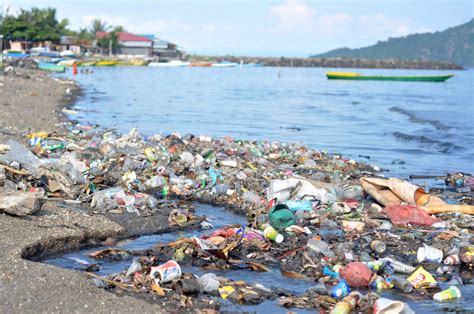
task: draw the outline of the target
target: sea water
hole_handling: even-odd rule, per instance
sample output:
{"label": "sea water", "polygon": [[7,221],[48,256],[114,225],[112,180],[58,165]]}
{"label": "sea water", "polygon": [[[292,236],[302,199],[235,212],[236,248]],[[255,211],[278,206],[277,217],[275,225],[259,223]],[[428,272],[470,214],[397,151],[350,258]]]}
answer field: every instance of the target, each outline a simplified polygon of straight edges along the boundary
{"label": "sea water", "polygon": [[74,118],[83,123],[98,124],[104,127],[116,127],[124,133],[137,126],[144,135],[178,133],[222,137],[227,135],[240,139],[275,140],[285,142],[301,142],[315,149],[336,153],[388,169],[392,176],[406,177],[411,174],[442,175],[453,171],[474,172],[474,83],[473,70],[457,71],[337,69],[343,71],[355,71],[367,74],[400,75],[433,75],[454,73],[454,77],[444,83],[328,80],[324,73],[335,69],[309,68],[205,68],[95,67],[92,74],[78,74],[75,78],[85,88],[85,96],[75,104],[80,111]]}

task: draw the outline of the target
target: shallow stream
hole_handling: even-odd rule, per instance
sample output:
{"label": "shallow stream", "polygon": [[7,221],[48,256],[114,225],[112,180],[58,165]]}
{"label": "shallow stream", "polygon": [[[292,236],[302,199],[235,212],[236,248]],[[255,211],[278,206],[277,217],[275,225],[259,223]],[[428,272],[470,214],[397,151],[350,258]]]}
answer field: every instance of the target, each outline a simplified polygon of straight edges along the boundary
{"label": "shallow stream", "polygon": [[[42,262],[65,268],[84,271],[88,264],[98,264],[101,268],[95,273],[104,276],[123,271],[129,267],[131,260],[121,261],[107,261],[91,259],[87,254],[108,247],[94,247],[65,253],[45,259]],[[258,282],[268,288],[276,287],[285,289],[295,294],[302,294],[309,288],[315,285],[315,282],[283,277],[278,269],[271,269],[270,272],[259,273],[246,270],[212,271],[218,275],[235,280],[243,280],[249,283]],[[474,285],[464,285],[461,289],[463,296],[459,301],[440,304],[430,299],[422,300],[416,300],[393,289],[384,291],[382,295],[388,298],[400,300],[408,303],[413,310],[418,313],[428,312],[439,312],[474,311],[473,299],[474,301]],[[173,241],[179,238],[210,233],[213,230],[188,230],[162,234],[141,236],[137,238],[119,242],[115,247],[132,251],[151,248],[158,243],[165,243]],[[231,224],[247,224],[245,217],[238,215],[219,207],[195,203],[196,215],[207,217],[216,229]],[[267,313],[288,313],[287,309],[278,306],[275,301],[266,301],[258,305],[245,306],[234,304],[229,301],[222,300],[221,310]],[[183,267],[182,271],[191,272],[197,275],[201,275],[209,271],[194,267]],[[310,311],[298,309],[291,309],[299,313],[309,313]],[[361,290],[362,294],[367,291]]]}

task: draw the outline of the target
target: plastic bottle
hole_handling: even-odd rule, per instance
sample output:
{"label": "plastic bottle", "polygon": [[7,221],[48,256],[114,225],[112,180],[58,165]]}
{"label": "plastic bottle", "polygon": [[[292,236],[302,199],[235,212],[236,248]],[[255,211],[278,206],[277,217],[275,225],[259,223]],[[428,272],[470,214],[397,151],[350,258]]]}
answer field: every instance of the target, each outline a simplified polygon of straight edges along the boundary
{"label": "plastic bottle", "polygon": [[17,162],[21,164],[23,168],[27,169],[28,171],[33,173],[43,164],[43,160],[41,160],[36,156],[16,141],[9,140],[8,145],[10,146],[10,150],[5,154],[0,156],[0,161],[5,162],[3,163],[9,164],[12,162]]}
{"label": "plastic bottle", "polygon": [[312,239],[309,239],[307,244],[309,248],[313,251],[317,253],[320,253],[327,257],[331,258],[335,258],[335,253],[330,249],[329,248],[329,244],[321,240],[319,240],[311,238]]}
{"label": "plastic bottle", "polygon": [[250,191],[245,191],[243,195],[244,200],[250,203],[257,205],[262,205],[261,200],[261,198],[256,194]]}
{"label": "plastic bottle", "polygon": [[92,199],[91,206],[92,207],[98,208],[102,208],[108,203],[107,200],[112,200],[116,198],[114,197],[120,193],[124,193],[122,188],[118,187],[111,187],[113,188],[109,188],[102,190],[94,192]]}
{"label": "plastic bottle", "polygon": [[416,268],[406,264],[405,264],[396,260],[392,258],[385,258],[382,260],[384,264],[384,268],[391,268],[394,272],[401,273],[410,274],[414,272]]}
{"label": "plastic bottle", "polygon": [[166,180],[164,177],[160,176],[153,176],[145,182],[145,185],[150,188],[154,188],[161,187],[166,184]]}
{"label": "plastic bottle", "polygon": [[405,293],[411,293],[413,290],[413,286],[409,281],[402,277],[393,275],[389,277],[392,281],[395,287]]}
{"label": "plastic bottle", "polygon": [[217,278],[217,275],[213,273],[206,273],[198,278],[198,283],[202,292],[211,293],[218,290],[220,285],[220,283]]}
{"label": "plastic bottle", "polygon": [[140,272],[142,269],[141,263],[140,263],[138,259],[134,259],[128,269],[126,275],[126,277],[128,277],[136,273],[136,272]]}

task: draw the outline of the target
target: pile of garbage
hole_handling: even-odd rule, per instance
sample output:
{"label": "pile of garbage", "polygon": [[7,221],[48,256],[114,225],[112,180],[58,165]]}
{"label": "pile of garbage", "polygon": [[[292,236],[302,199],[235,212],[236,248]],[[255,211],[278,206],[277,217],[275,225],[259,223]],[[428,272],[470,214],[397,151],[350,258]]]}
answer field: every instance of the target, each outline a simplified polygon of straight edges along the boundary
{"label": "pile of garbage", "polygon": [[[145,140],[135,128],[125,135],[80,124],[65,134],[34,133],[29,135],[29,149],[13,141],[0,146],[0,199],[9,201],[0,205],[0,210],[18,216],[32,214],[40,210],[42,203],[54,199],[70,204],[88,205],[90,213],[134,213],[141,216],[152,216],[169,199],[194,200],[224,206],[248,218],[248,225],[230,225],[200,237],[196,236],[158,245],[134,259],[128,270],[108,278],[96,278],[106,287],[117,287],[135,291],[144,291],[161,296],[214,294],[241,304],[258,303],[277,297],[280,306],[316,309],[323,308],[339,314],[372,309],[378,314],[388,307],[406,313],[411,311],[403,302],[379,298],[379,292],[390,289],[422,299],[430,298],[439,301],[462,298],[459,286],[472,283],[474,248],[472,243],[474,178],[469,174],[455,173],[445,176],[446,189],[434,189],[428,193],[422,188],[407,181],[394,178],[385,178],[379,167],[356,162],[339,155],[313,150],[302,145],[260,141],[244,141],[231,138],[215,139],[203,136],[173,134],[168,136],[154,135]],[[304,294],[297,296],[287,292],[230,280],[210,274],[199,277],[180,271],[184,264],[211,270],[244,269],[259,272],[277,269],[286,277],[314,281],[315,285]],[[181,226],[194,217],[186,208],[174,208],[169,215],[169,224]],[[185,297],[182,306],[192,306],[192,299]]]}

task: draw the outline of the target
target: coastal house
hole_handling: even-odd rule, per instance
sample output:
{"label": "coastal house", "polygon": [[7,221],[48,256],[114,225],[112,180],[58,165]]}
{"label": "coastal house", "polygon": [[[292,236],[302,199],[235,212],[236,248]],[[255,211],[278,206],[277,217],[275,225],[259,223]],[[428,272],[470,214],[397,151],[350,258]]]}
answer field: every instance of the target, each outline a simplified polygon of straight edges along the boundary
{"label": "coastal house", "polygon": [[30,41],[24,40],[20,40],[14,41],[10,40],[9,43],[10,50],[17,51],[24,51],[24,52],[28,51],[33,47],[33,43]]}
{"label": "coastal house", "polygon": [[153,43],[153,56],[157,57],[161,60],[167,60],[182,59],[183,55],[183,54],[179,47],[175,44],[164,40],[159,38],[154,38]]}
{"label": "coastal house", "polygon": [[[118,40],[118,47],[117,51],[118,57],[125,58],[150,57],[152,56],[153,46],[153,40],[146,37],[141,36],[125,32],[117,32]],[[96,39],[105,38],[109,36],[109,33],[105,32],[96,32]]]}
{"label": "coastal house", "polygon": [[56,50],[61,51],[68,51],[72,52],[76,55],[81,55],[86,50],[85,43],[81,42],[77,36],[61,36],[59,45],[56,46]]}
{"label": "coastal house", "polygon": [[159,38],[152,34],[139,34],[139,35],[153,40],[153,51],[152,53],[153,57],[156,57],[161,60],[171,60],[182,59],[183,55],[181,50],[178,45]]}

